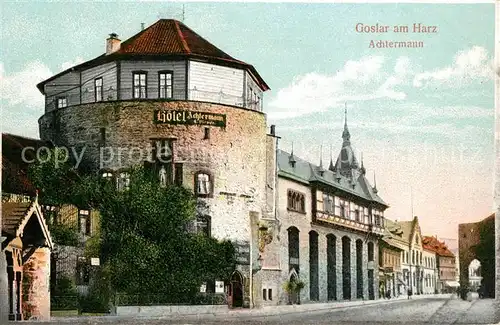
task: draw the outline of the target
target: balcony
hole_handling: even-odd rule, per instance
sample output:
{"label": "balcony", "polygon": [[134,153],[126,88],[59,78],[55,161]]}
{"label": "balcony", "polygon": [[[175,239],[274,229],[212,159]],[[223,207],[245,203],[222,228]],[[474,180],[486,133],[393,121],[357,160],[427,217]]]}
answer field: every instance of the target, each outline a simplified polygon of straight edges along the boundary
{"label": "balcony", "polygon": [[322,211],[316,211],[316,220],[322,222],[340,226],[355,230],[366,232],[370,232],[379,235],[384,235],[384,230],[382,224],[376,224],[374,223],[370,224],[361,222],[363,221],[358,221],[338,216],[328,212]]}
{"label": "balcony", "polygon": [[[133,100],[146,101],[160,101],[185,100],[185,92],[183,88],[181,91],[175,90],[166,97],[159,97],[160,92],[158,87],[137,88],[121,88],[119,91],[113,87],[103,88],[101,92],[96,96],[96,91],[92,88],[79,88],[58,92],[50,95],[46,95],[46,112],[59,108],[69,107],[84,104],[99,103],[103,103],[120,100],[127,101]],[[222,91],[215,92],[202,90],[194,88],[188,90],[188,100],[213,103],[232,106],[249,109],[262,112],[262,102],[258,101],[247,100],[242,96],[235,96]],[[162,94],[166,93],[165,89],[161,89]]]}

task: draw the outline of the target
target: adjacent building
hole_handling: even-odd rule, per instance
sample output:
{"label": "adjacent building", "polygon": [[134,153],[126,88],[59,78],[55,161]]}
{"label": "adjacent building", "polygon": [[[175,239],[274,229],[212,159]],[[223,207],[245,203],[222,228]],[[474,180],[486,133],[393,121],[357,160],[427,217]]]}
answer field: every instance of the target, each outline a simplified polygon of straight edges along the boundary
{"label": "adjacent building", "polygon": [[[329,166],[324,166],[321,158],[319,164],[314,164],[298,157],[293,152],[277,151],[278,176],[277,185],[277,213],[281,229],[279,237],[263,254],[262,272],[275,277],[273,282],[278,284],[291,279],[299,278],[307,284],[301,293],[301,301],[320,301],[362,299],[377,299],[379,295],[378,285],[379,281],[378,267],[379,241],[384,233],[384,212],[388,206],[379,196],[377,188],[369,183],[363,163],[358,161],[352,147],[347,122],[345,122],[342,137],[342,146],[336,162],[331,157]],[[283,291],[279,299],[284,302],[288,301]],[[275,273],[271,270],[280,269]]]}
{"label": "adjacent building", "polygon": [[402,269],[404,282],[407,290],[411,290],[412,294],[423,294],[423,281],[424,277],[423,258],[423,251],[421,231],[417,215],[410,221],[396,221],[396,224],[399,226],[402,233],[402,238],[407,245],[402,253]]}
{"label": "adjacent building", "polygon": [[423,268],[424,272],[423,279],[423,294],[433,294],[437,293],[437,284],[439,277],[437,266],[437,256],[434,250],[427,246],[424,239],[423,248]]}
{"label": "adjacent building", "polygon": [[437,292],[442,293],[451,293],[455,292],[459,285],[456,280],[456,259],[454,255],[448,248],[446,244],[433,236],[425,236],[424,239],[425,247],[430,251],[434,251],[436,255],[436,264],[438,272],[438,280],[436,286]]}
{"label": "adjacent building", "polygon": [[[52,239],[43,215],[43,209],[39,203],[37,192],[29,180],[26,173],[26,161],[22,161],[22,151],[26,146],[36,148],[47,144],[35,139],[23,138],[5,134],[2,138],[2,214],[1,235],[4,242],[1,242],[0,269],[2,280],[7,278],[7,297],[1,296],[2,302],[6,300],[8,305],[8,320],[50,320],[50,296],[51,252],[53,248]],[[34,153],[23,156],[27,159],[34,159]]]}
{"label": "adjacent building", "polygon": [[403,291],[401,287],[404,283],[402,279],[401,258],[405,246],[406,246],[402,239],[401,234],[390,220],[386,219],[385,228],[386,232],[379,245],[379,265],[380,291],[382,296],[389,297],[396,297],[402,294]]}

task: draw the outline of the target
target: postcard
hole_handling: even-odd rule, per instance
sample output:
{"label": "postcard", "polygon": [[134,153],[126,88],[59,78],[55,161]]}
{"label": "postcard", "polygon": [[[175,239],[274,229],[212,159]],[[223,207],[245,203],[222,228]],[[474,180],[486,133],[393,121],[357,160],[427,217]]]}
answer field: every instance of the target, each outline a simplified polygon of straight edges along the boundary
{"label": "postcard", "polygon": [[0,99],[2,107],[2,194],[0,274],[0,323],[23,321],[57,324],[118,323],[135,324],[278,323],[299,324],[395,323],[490,324],[500,321],[500,263],[498,207],[498,121],[495,117],[498,63],[495,59],[495,31],[499,34],[498,3],[335,2],[327,3],[265,2],[11,2],[3,2],[0,65]]}

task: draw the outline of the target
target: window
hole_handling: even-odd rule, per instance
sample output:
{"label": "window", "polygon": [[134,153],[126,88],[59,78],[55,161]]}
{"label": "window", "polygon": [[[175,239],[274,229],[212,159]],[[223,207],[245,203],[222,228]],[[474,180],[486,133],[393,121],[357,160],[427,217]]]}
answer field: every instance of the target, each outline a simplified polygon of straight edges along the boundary
{"label": "window", "polygon": [[268,300],[272,301],[270,300],[272,300],[272,290],[270,287],[268,290]]}
{"label": "window", "polygon": [[211,235],[211,217],[206,215],[202,216],[198,216],[197,219],[197,232],[207,237],[210,237]]}
{"label": "window", "polygon": [[288,200],[287,205],[288,209],[294,211],[298,212],[305,213],[305,195],[301,193],[292,190],[288,190]]}
{"label": "window", "polygon": [[56,100],[57,109],[58,108],[62,108],[67,107],[67,97],[58,97]]}
{"label": "window", "polygon": [[79,218],[78,216],[79,223],[79,227],[80,233],[84,234],[85,235],[90,235],[91,233],[91,225],[90,214],[88,210],[79,210]]}
{"label": "window", "polygon": [[334,212],[334,206],[333,202],[335,200],[329,195],[325,193],[323,195],[323,209],[325,212],[332,213]]}
{"label": "window", "polygon": [[104,100],[103,99],[103,82],[102,78],[98,78],[94,80],[94,84],[95,100],[96,102]]}
{"label": "window", "polygon": [[[358,222],[362,222],[361,218],[360,207],[357,205],[356,204],[354,212],[355,220]],[[361,209],[363,209],[362,206]]]}
{"label": "window", "polygon": [[102,127],[104,128],[100,128],[100,139],[99,144],[101,147],[105,147],[106,145],[106,128]]}
{"label": "window", "polygon": [[108,171],[104,171],[103,173],[102,171],[102,176],[105,180],[110,181],[113,179],[113,173]]}
{"label": "window", "polygon": [[340,212],[339,210],[340,217],[345,218],[347,217],[347,211],[346,206],[347,208],[349,203],[344,200],[341,199],[340,202]]}
{"label": "window", "polygon": [[153,150],[152,151],[152,156],[153,154],[152,160],[154,161],[158,161],[162,163],[169,163],[172,161],[173,151],[173,141],[170,139],[155,139],[152,143]]}
{"label": "window", "polygon": [[178,186],[181,186],[183,183],[183,164],[181,163],[175,163],[175,173],[174,184]]}
{"label": "window", "polygon": [[212,196],[213,192],[213,185],[212,176],[207,172],[197,172],[195,175],[195,192],[197,196],[202,197],[207,197]]}
{"label": "window", "polygon": [[79,285],[88,285],[89,283],[90,277],[89,266],[85,257],[77,257],[76,272],[76,284]]}
{"label": "window", "polygon": [[263,289],[263,299],[264,301],[267,300],[267,289]]}
{"label": "window", "polygon": [[147,76],[146,72],[134,72],[133,75],[133,98],[147,98],[147,89],[146,84]]}
{"label": "window", "polygon": [[340,198],[336,196],[334,197],[334,201],[335,207],[334,214],[338,216],[341,216],[341,209],[342,211],[341,207]]}
{"label": "window", "polygon": [[371,224],[370,219],[371,219],[369,214],[369,210],[368,208],[364,208],[364,220],[365,224]]}
{"label": "window", "polygon": [[117,188],[119,191],[128,190],[130,185],[130,177],[129,173],[125,172],[121,172],[119,175],[119,177],[117,179]]}
{"label": "window", "polygon": [[158,75],[159,89],[159,98],[167,99],[172,98],[172,93],[173,75],[171,71],[160,71]]}
{"label": "window", "polygon": [[57,224],[57,211],[55,206],[46,205],[41,207],[43,207],[43,213],[45,217],[45,220],[50,224]]}

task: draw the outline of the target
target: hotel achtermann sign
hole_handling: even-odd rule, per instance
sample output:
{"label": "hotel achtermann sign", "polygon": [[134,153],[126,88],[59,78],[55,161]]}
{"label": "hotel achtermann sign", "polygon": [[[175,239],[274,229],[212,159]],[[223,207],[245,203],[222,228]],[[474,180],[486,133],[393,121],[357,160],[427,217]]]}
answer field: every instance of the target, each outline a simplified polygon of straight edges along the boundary
{"label": "hotel achtermann sign", "polygon": [[154,117],[153,119],[155,124],[194,125],[205,125],[221,127],[226,127],[226,114],[221,114],[206,112],[195,112],[180,110],[172,110],[174,111],[166,110],[156,110],[154,113]]}

